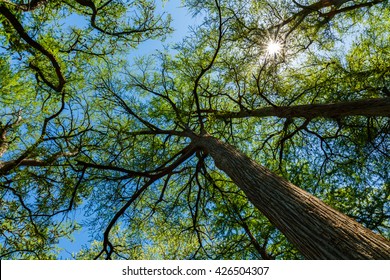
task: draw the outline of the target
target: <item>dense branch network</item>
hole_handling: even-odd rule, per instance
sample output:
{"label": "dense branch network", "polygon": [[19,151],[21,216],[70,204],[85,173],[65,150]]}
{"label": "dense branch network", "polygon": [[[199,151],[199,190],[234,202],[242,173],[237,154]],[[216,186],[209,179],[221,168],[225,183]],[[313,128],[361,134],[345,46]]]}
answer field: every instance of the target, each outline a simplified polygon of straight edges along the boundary
{"label": "dense branch network", "polygon": [[[109,18],[109,9],[116,7],[116,1],[109,0],[98,5],[96,1],[77,0],[75,4],[65,3],[66,7],[87,17],[90,24],[86,33],[76,31],[60,49],[52,48],[24,25],[23,13],[33,13],[49,5],[51,1],[37,0],[27,4],[2,1],[0,7],[4,27],[26,43],[11,41],[9,50],[18,49],[20,54],[42,55],[51,64],[48,70],[41,64],[32,62],[27,65],[36,76],[34,97],[39,96],[35,124],[15,108],[1,115],[9,121],[0,124],[0,186],[8,212],[1,217],[10,222],[6,231],[15,231],[15,239],[3,234],[7,249],[0,248],[2,257],[34,255],[48,257],[40,252],[41,247],[29,247],[29,236],[35,237],[45,250],[71,230],[60,231],[59,226],[47,233],[46,228],[53,229],[51,218],[69,213],[82,205],[93,215],[94,238],[101,240],[97,249],[93,247],[87,257],[98,259],[132,258],[136,256],[124,243],[133,237],[146,238],[138,243],[144,245],[156,243],[157,231],[177,230],[177,234],[169,237],[177,248],[166,248],[156,253],[189,258],[301,258],[300,253],[276,230],[275,225],[308,257],[348,256],[346,252],[310,248],[311,244],[333,243],[325,238],[306,245],[300,244],[297,235],[308,230],[304,223],[288,221],[292,209],[298,209],[303,216],[321,224],[330,236],[340,232],[320,215],[332,214],[335,219],[356,227],[361,235],[374,245],[387,243],[351,220],[302,189],[310,185],[323,186],[322,192],[311,191],[325,200],[335,193],[333,180],[345,177],[344,185],[352,185],[360,180],[353,195],[342,193],[351,201],[364,201],[364,209],[356,214],[358,206],[351,206],[351,212],[371,229],[389,233],[385,203],[370,208],[371,199],[379,198],[386,192],[383,171],[378,169],[388,155],[385,145],[389,131],[390,97],[380,97],[388,89],[381,82],[388,73],[381,72],[380,78],[370,75],[371,91],[346,84],[342,90],[352,88],[345,99],[334,96],[343,93],[328,79],[322,82],[320,74],[311,81],[308,75],[287,81],[280,78],[283,69],[291,67],[287,57],[266,55],[260,45],[241,52],[241,41],[253,39],[249,33],[236,32],[246,21],[222,1],[206,2],[198,1],[207,14],[205,21],[182,45],[176,47],[177,57],[160,54],[161,64],[153,69],[148,60],[139,60],[139,69],[126,71],[118,57],[105,55],[121,48],[121,42],[139,42],[147,38],[163,35],[170,30],[159,17],[153,17],[154,7],[147,2],[136,17],[136,26],[109,25],[117,20]],[[300,29],[313,15],[321,28],[340,14],[374,6],[386,1],[320,1],[307,6],[293,0],[295,14],[288,10],[278,23],[263,30],[261,34],[277,30],[287,36],[307,36]],[[109,37],[112,50],[98,54],[91,48],[79,49],[78,44],[85,46],[89,31],[104,42]],[[356,161],[375,160],[362,172],[358,173],[352,147],[365,157]],[[364,197],[358,189],[375,178],[378,191]],[[85,66],[85,80],[72,74],[73,66],[80,71]],[[291,177],[302,190],[269,170]],[[279,192],[275,197],[264,181],[275,187]],[[292,208],[277,203],[278,199],[291,202]],[[261,200],[263,194],[269,196],[270,205]],[[348,229],[348,237],[357,242],[353,232]],[[296,232],[289,228],[289,223],[300,227]],[[245,150],[253,158],[249,160],[239,149]],[[87,55],[88,59],[79,64],[76,60]],[[343,210],[337,199],[329,201]],[[385,256],[387,246],[375,256]],[[368,168],[377,169],[375,175],[368,174]],[[366,214],[371,211],[377,213],[375,219]],[[310,48],[290,47],[305,52]],[[279,217],[273,208],[287,215]],[[15,221],[20,221],[28,230],[23,229]],[[235,144],[236,148],[217,139]],[[118,234],[118,227],[127,228]],[[98,39],[90,45],[100,45]],[[329,100],[317,104],[315,100]],[[268,165],[266,169],[256,162]],[[371,254],[363,252],[359,257]]]}
{"label": "dense branch network", "polygon": [[[104,60],[115,51],[123,47],[122,42],[140,42],[151,37],[155,38],[170,33],[169,20],[154,14],[155,8],[146,2],[127,7],[123,2],[107,1],[96,8],[92,1],[80,1],[74,6],[66,1],[60,3],[42,0],[22,1],[0,1],[0,18],[3,29],[0,31],[2,46],[0,70],[3,75],[0,85],[2,109],[0,113],[0,184],[2,209],[1,216],[2,221],[0,254],[1,258],[27,258],[31,255],[37,258],[52,258],[51,248],[57,243],[59,238],[67,237],[78,227],[76,223],[67,224],[70,220],[67,215],[77,208],[88,191],[86,180],[90,175],[85,172],[91,167],[79,164],[86,158],[85,154],[92,145],[91,133],[96,132],[93,127],[90,106],[85,88],[77,80],[92,68],[96,61]],[[56,21],[62,19],[61,11],[75,13],[90,18],[92,27],[104,35],[93,37],[91,31],[74,28],[60,30]],[[122,31],[112,31],[96,17],[111,17],[109,10],[122,8],[140,10],[121,24]],[[112,50],[106,51],[100,40],[110,40]],[[92,15],[83,8],[87,6],[92,7]],[[111,19],[121,21],[119,12]],[[94,48],[103,50],[98,52]]]}

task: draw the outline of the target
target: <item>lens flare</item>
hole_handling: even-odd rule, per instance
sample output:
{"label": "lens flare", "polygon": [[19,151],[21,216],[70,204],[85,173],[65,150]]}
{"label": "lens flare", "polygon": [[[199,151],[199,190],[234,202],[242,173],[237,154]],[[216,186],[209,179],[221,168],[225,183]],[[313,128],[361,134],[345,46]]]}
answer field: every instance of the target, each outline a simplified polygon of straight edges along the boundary
{"label": "lens flare", "polygon": [[270,41],[267,45],[267,53],[270,55],[275,55],[279,53],[280,52],[282,47],[280,43],[274,41]]}

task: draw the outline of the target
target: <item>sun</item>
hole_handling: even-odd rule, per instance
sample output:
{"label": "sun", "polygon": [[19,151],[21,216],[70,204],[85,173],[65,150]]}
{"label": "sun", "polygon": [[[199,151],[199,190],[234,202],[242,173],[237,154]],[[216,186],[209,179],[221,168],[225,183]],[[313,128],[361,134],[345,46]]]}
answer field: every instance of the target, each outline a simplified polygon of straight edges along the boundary
{"label": "sun", "polygon": [[281,50],[282,47],[281,44],[275,41],[270,41],[267,45],[267,53],[270,55],[274,55],[278,54]]}

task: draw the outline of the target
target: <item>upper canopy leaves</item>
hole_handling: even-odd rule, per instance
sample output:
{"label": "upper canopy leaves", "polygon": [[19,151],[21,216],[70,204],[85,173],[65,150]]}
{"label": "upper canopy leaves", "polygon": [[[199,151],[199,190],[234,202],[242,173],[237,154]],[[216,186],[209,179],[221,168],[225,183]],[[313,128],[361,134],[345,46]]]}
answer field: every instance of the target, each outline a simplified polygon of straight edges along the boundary
{"label": "upper canopy leaves", "polygon": [[[78,258],[264,258],[301,258],[299,254],[224,174],[218,171],[209,156],[190,142],[195,134],[208,133],[233,144],[259,162],[383,235],[389,237],[388,173],[389,95],[388,34],[382,27],[390,25],[388,1],[185,1],[186,8],[203,20],[181,41],[168,50],[132,61],[127,60],[132,47],[145,40],[164,37],[170,32],[169,17],[155,15],[155,5],[148,1],[81,1],[32,1],[29,6],[19,1],[0,2],[0,11],[3,28],[0,32],[3,49],[0,53],[1,92],[0,153],[2,221],[0,254],[2,258],[56,258],[52,245],[78,228],[73,215],[75,209],[82,209],[89,218],[85,224],[95,242],[79,254]],[[282,44],[280,53],[268,54],[265,46],[272,40]],[[381,107],[375,110],[356,109],[356,104],[371,104],[373,98]]]}

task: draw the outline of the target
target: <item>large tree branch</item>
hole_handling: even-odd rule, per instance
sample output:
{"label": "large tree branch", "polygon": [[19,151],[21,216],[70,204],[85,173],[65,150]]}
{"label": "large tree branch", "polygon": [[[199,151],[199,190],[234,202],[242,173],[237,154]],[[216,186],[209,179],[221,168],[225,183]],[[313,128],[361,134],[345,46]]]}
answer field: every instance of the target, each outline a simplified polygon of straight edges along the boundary
{"label": "large tree branch", "polygon": [[91,22],[91,26],[100,32],[107,35],[116,36],[124,36],[134,34],[140,34],[152,31],[162,30],[164,27],[160,27],[155,23],[160,21],[153,22],[154,16],[148,13],[145,18],[141,19],[138,27],[133,28],[129,28],[121,31],[110,31],[99,26],[96,19],[97,19],[99,11],[108,5],[112,1],[108,1],[100,7],[98,8],[93,1],[89,0],[76,0],[76,2],[82,6],[90,8],[92,12],[90,20]]}
{"label": "large tree branch", "polygon": [[31,11],[36,9],[44,5],[49,1],[45,0],[29,0],[27,4],[22,3],[18,4],[7,0],[2,0],[2,2],[4,2],[17,8],[22,11]]}
{"label": "large tree branch", "polygon": [[37,159],[27,158],[12,160],[7,161],[3,162],[0,161],[0,175],[2,175],[6,174],[12,170],[13,169],[19,166],[40,167],[50,166],[58,159],[62,157],[69,157],[77,155],[78,152],[59,152],[45,159]]}
{"label": "large tree branch", "polygon": [[[313,13],[318,13],[321,17],[325,18],[329,17],[332,18],[336,14],[350,11],[366,7],[370,7],[380,3],[384,2],[384,0],[378,0],[370,1],[363,3],[352,5],[339,9],[342,6],[346,3],[351,2],[356,2],[349,0],[319,0],[319,1],[307,6],[302,5],[293,0],[294,4],[298,6],[301,10],[284,21],[279,25],[284,26],[292,21],[296,20],[300,23],[309,15]],[[331,12],[324,13],[320,10],[331,7]]]}
{"label": "large tree branch", "polygon": [[109,165],[99,164],[88,162],[81,160],[76,160],[77,164],[82,166],[86,168],[89,168],[101,170],[105,170],[121,172],[126,174],[126,177],[150,177],[152,176],[151,172],[143,172],[135,171],[120,167]]}
{"label": "large tree branch", "polygon": [[213,110],[204,110],[201,112],[212,114],[218,119],[238,118],[259,117],[268,117],[273,116],[283,118],[295,118],[297,117],[309,119],[318,118],[340,118],[350,116],[382,117],[390,117],[390,98],[373,98],[375,99],[370,99],[354,101],[348,101],[336,103],[320,104],[313,104],[290,106],[262,107],[264,108],[252,110],[243,110],[238,112],[234,112]]}
{"label": "large tree branch", "polygon": [[0,13],[9,21],[20,37],[32,47],[41,53],[49,59],[51,63],[54,68],[56,75],[58,79],[58,83],[56,86],[47,79],[39,68],[30,63],[31,68],[33,68],[48,86],[57,92],[61,92],[65,84],[65,79],[58,62],[54,55],[46,49],[40,44],[29,36],[22,25],[12,12],[4,5],[0,3]]}
{"label": "large tree branch", "polygon": [[[369,8],[373,6],[384,2],[384,0],[378,0],[368,1],[364,3],[354,4],[345,7],[341,7],[346,3],[351,2],[357,2],[350,0],[319,0],[312,4],[306,6],[299,3],[293,0],[293,2],[300,10],[294,14],[287,18],[277,25],[270,29],[276,28],[278,30],[285,26],[290,25],[291,26],[285,36],[285,38],[289,37],[291,33],[299,27],[310,15],[315,14],[320,18],[318,27],[322,26],[329,22],[335,15],[352,11],[364,8]],[[331,10],[327,12],[322,12],[326,8]]]}

